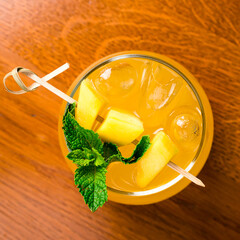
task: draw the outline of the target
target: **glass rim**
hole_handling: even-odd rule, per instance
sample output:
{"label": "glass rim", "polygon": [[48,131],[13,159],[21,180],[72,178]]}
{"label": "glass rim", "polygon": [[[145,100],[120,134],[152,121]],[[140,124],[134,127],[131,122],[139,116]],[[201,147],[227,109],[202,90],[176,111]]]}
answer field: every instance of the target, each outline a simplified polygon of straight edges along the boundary
{"label": "glass rim", "polygon": [[[98,64],[85,73],[74,87],[70,95],[72,98],[79,87],[82,81],[87,78],[90,74],[99,68],[111,62],[122,59],[129,58],[139,58],[143,59],[150,60],[160,63],[168,67],[174,71],[182,77],[187,83],[193,92],[198,102],[202,116],[202,135],[200,143],[197,151],[193,159],[185,169],[186,171],[190,171],[194,165],[202,150],[205,137],[206,127],[206,120],[204,108],[200,97],[196,89],[190,80],[178,69],[171,64],[162,59],[148,55],[139,53],[120,53],[116,56],[113,56],[107,59],[102,61]],[[179,182],[184,176],[180,174],[179,175],[167,183],[158,187],[151,189],[142,191],[138,191],[130,192],[117,189],[107,186],[107,190],[118,194],[130,196],[146,196],[158,193],[169,188]],[[66,103],[65,112],[69,104],[70,103]],[[68,148],[69,152],[71,150]],[[65,141],[66,143],[66,138]]]}

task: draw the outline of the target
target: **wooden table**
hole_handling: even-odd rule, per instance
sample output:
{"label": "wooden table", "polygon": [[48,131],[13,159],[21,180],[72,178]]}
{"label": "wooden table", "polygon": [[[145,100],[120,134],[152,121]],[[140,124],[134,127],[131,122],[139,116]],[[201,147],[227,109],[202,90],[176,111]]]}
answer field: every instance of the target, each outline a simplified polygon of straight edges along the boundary
{"label": "wooden table", "polygon": [[0,240],[23,239],[55,239],[135,239],[139,240],[150,239],[225,239],[240,239],[240,100],[239,94],[240,86],[240,2],[236,0],[166,1],[110,1],[94,0],[84,1],[70,0],[54,1],[0,0],[0,78],[15,67],[20,65],[31,69],[39,75],[43,76],[66,62],[70,62],[71,68],[50,82],[65,92],[80,72],[96,60],[109,54],[125,50],[149,50],[169,56],[182,64],[194,74],[205,90],[211,102],[215,121],[215,135],[212,150],[205,166],[199,176],[207,186],[205,190],[192,184],[179,194],[163,202],[146,206],[128,206],[110,202],[93,214],[86,206],[73,181],[73,175],[68,168],[61,154],[58,140],[57,125],[61,99],[41,87],[35,92],[17,96],[7,93],[1,84],[0,103]]}

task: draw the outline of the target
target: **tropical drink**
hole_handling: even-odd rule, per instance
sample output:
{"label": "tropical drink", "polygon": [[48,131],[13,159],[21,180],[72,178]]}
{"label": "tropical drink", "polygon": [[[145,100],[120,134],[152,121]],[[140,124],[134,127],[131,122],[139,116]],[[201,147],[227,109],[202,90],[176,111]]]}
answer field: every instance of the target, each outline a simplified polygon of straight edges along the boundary
{"label": "tropical drink", "polygon": [[[213,134],[213,122],[211,109],[205,93],[194,77],[182,66],[169,58],[153,53],[132,51],[115,54],[96,62],[82,73],[70,87],[68,94],[78,101],[75,111],[75,118],[80,125],[97,133],[103,142],[116,144],[124,159],[129,158],[144,135],[149,137],[151,144],[138,161],[131,160],[128,165],[123,161],[113,161],[107,166],[106,181],[109,199],[113,201],[130,204],[146,204],[156,202],[167,198],[175,194],[187,186],[191,182],[167,166],[167,162],[171,161],[195,175],[201,170],[208,156],[211,146]],[[62,128],[62,118],[67,107],[65,102],[61,110],[59,125],[59,137],[62,151],[65,157],[69,152]],[[67,163],[74,173],[77,167],[73,162],[66,158]]]}

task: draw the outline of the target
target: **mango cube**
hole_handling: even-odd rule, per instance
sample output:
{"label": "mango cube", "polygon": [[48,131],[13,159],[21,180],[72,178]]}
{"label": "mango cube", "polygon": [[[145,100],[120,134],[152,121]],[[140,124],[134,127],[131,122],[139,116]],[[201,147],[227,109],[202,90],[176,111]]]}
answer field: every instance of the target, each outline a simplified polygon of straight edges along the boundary
{"label": "mango cube", "polygon": [[97,131],[97,132],[103,141],[110,142],[114,143],[120,146],[129,144],[135,139],[144,131],[143,124],[137,117],[132,114],[112,109],[108,112],[108,113],[104,121]]}
{"label": "mango cube", "polygon": [[81,126],[87,129],[91,129],[98,114],[104,103],[104,102],[94,91],[91,87],[88,79],[82,81],[79,94],[78,102],[75,115],[76,115],[76,119]]}
{"label": "mango cube", "polygon": [[159,131],[155,136],[152,141],[151,145],[147,151],[143,156],[137,163],[136,173],[135,177],[135,181],[138,186],[142,188],[146,187],[159,173],[166,165],[171,159],[178,151],[177,147],[175,145],[168,135],[166,134],[162,131]]}

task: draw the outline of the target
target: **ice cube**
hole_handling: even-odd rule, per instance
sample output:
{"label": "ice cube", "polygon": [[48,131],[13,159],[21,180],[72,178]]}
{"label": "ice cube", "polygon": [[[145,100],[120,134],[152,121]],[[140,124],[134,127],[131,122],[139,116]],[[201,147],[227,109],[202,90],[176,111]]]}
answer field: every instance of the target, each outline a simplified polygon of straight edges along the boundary
{"label": "ice cube", "polygon": [[168,105],[173,99],[177,94],[182,84],[181,78],[179,76],[175,76],[172,74],[170,74],[170,72],[166,67],[162,66],[157,66],[155,70],[155,72],[152,68],[152,73],[150,76],[150,80],[146,93],[146,107],[155,110],[161,109],[163,107]]}
{"label": "ice cube", "polygon": [[141,90],[145,92],[145,91],[148,87],[148,86],[152,72],[152,66],[153,68],[152,62],[146,61],[148,62],[145,62],[142,66],[142,68],[140,76],[140,80],[141,84],[140,86]]}
{"label": "ice cube", "polygon": [[139,111],[139,115],[144,118],[148,118],[150,117],[154,118],[157,113],[155,112],[169,105],[174,98],[178,93],[182,85],[182,78],[173,71],[163,65],[148,62],[150,63],[144,63],[143,68],[141,82],[141,91],[142,96],[140,102]]}
{"label": "ice cube", "polygon": [[129,94],[134,87],[136,83],[137,75],[135,68],[131,65],[127,63],[122,62],[120,63],[115,63],[113,66],[104,68],[100,73],[99,76],[92,80],[97,90],[106,97],[111,99],[116,98],[123,97]]}
{"label": "ice cube", "polygon": [[183,147],[188,148],[197,147],[199,143],[201,134],[202,124],[201,115],[197,108],[195,109],[191,107],[184,106],[174,110],[170,115],[167,128],[169,129],[169,133],[171,137],[177,144]]}
{"label": "ice cube", "polygon": [[172,124],[174,138],[178,141],[190,142],[195,140],[199,135],[200,134],[199,132],[200,128],[197,119],[195,119],[193,115],[187,114],[182,114],[177,116],[176,116]]}

